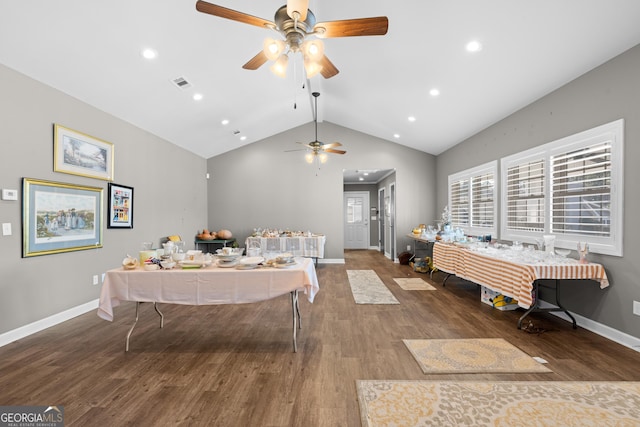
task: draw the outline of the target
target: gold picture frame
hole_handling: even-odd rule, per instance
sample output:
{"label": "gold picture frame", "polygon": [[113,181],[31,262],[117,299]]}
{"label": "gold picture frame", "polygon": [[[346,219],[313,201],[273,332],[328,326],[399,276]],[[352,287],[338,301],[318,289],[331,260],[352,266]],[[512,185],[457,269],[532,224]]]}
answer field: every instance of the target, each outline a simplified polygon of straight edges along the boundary
{"label": "gold picture frame", "polygon": [[114,145],[111,143],[63,126],[59,124],[54,124],[54,171],[64,173],[109,181],[113,181],[114,177]]}
{"label": "gold picture frame", "polygon": [[23,178],[23,257],[27,257],[73,251],[99,248],[103,247],[103,188],[70,184],[27,178]]}

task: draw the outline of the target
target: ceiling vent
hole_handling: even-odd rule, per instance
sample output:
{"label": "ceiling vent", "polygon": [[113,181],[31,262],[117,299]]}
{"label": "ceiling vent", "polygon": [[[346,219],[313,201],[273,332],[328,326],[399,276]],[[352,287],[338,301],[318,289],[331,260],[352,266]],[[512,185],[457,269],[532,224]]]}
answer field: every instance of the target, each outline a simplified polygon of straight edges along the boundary
{"label": "ceiling vent", "polygon": [[172,79],[171,81],[177,88],[182,89],[186,89],[191,87],[192,86],[190,82],[183,76]]}

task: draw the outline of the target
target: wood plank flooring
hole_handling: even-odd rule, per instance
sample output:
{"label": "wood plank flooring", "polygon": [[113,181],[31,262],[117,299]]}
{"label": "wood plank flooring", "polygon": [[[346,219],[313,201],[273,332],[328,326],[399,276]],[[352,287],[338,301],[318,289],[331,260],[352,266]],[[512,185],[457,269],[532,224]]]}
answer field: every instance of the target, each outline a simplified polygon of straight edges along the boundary
{"label": "wood plank flooring", "polygon": [[[116,309],[114,323],[99,319],[94,311],[0,348],[0,405],[64,405],[66,426],[169,426],[178,425],[211,426],[360,426],[360,417],[355,386],[356,379],[505,380],[585,380],[640,381],[640,354],[580,328],[574,331],[569,323],[548,314],[533,314],[533,324],[546,332],[533,335],[515,328],[522,311],[501,312],[481,303],[477,286],[451,277],[442,288],[443,273],[433,275],[435,291],[403,291],[392,279],[400,277],[420,277],[428,281],[430,276],[413,272],[409,266],[396,265],[376,251],[346,251],[346,265],[320,264],[317,269],[321,289],[313,305],[300,295],[303,326],[298,335],[298,353],[292,353],[290,297],[286,296],[258,304],[200,307],[161,305],[166,318],[163,330],[151,304],[142,304],[141,318],[133,334],[129,354],[124,353],[124,338],[134,316],[135,304],[126,302]],[[424,375],[402,342],[404,338],[483,338],[502,337],[530,355],[546,359],[553,374],[468,374]],[[373,269],[399,300],[399,305],[355,305],[348,284],[346,269]]]}

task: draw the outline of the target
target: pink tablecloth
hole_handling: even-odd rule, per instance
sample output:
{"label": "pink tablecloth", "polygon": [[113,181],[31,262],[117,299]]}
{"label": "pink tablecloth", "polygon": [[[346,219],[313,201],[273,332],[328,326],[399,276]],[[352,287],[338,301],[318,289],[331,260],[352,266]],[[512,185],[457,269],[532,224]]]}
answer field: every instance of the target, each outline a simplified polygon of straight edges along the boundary
{"label": "pink tablecloth", "polygon": [[434,266],[440,270],[484,286],[517,300],[520,307],[529,308],[533,303],[532,299],[533,281],[540,279],[591,279],[599,282],[602,289],[609,285],[606,273],[602,265],[594,263],[581,264],[576,260],[567,259],[549,260],[537,263],[527,263],[515,259],[509,260],[501,258],[490,252],[475,251],[453,244],[435,243],[433,253]]}
{"label": "pink tablecloth", "polygon": [[113,321],[113,308],[119,305],[121,301],[153,302],[192,305],[236,304],[257,302],[273,298],[298,290],[304,291],[311,303],[319,290],[315,268],[311,259],[297,259],[298,265],[286,268],[261,268],[250,270],[238,270],[234,268],[222,268],[214,266],[198,269],[180,269],[149,271],[140,268],[133,270],[116,269],[107,271],[100,296],[98,316],[109,321]]}

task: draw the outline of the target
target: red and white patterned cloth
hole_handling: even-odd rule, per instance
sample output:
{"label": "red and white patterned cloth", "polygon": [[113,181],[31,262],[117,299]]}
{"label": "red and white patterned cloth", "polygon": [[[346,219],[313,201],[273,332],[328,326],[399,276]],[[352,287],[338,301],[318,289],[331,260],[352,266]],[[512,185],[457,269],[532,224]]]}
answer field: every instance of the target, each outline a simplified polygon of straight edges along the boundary
{"label": "red and white patterned cloth", "polygon": [[599,281],[601,289],[610,286],[603,266],[595,263],[580,264],[577,260],[562,258],[557,259],[551,258],[533,263],[516,258],[508,259],[500,257],[496,251],[471,250],[466,247],[453,244],[439,242],[434,245],[433,252],[433,258],[434,266],[440,270],[481,285],[517,300],[520,307],[528,308],[533,304],[532,297],[533,284],[536,279],[586,279]]}

